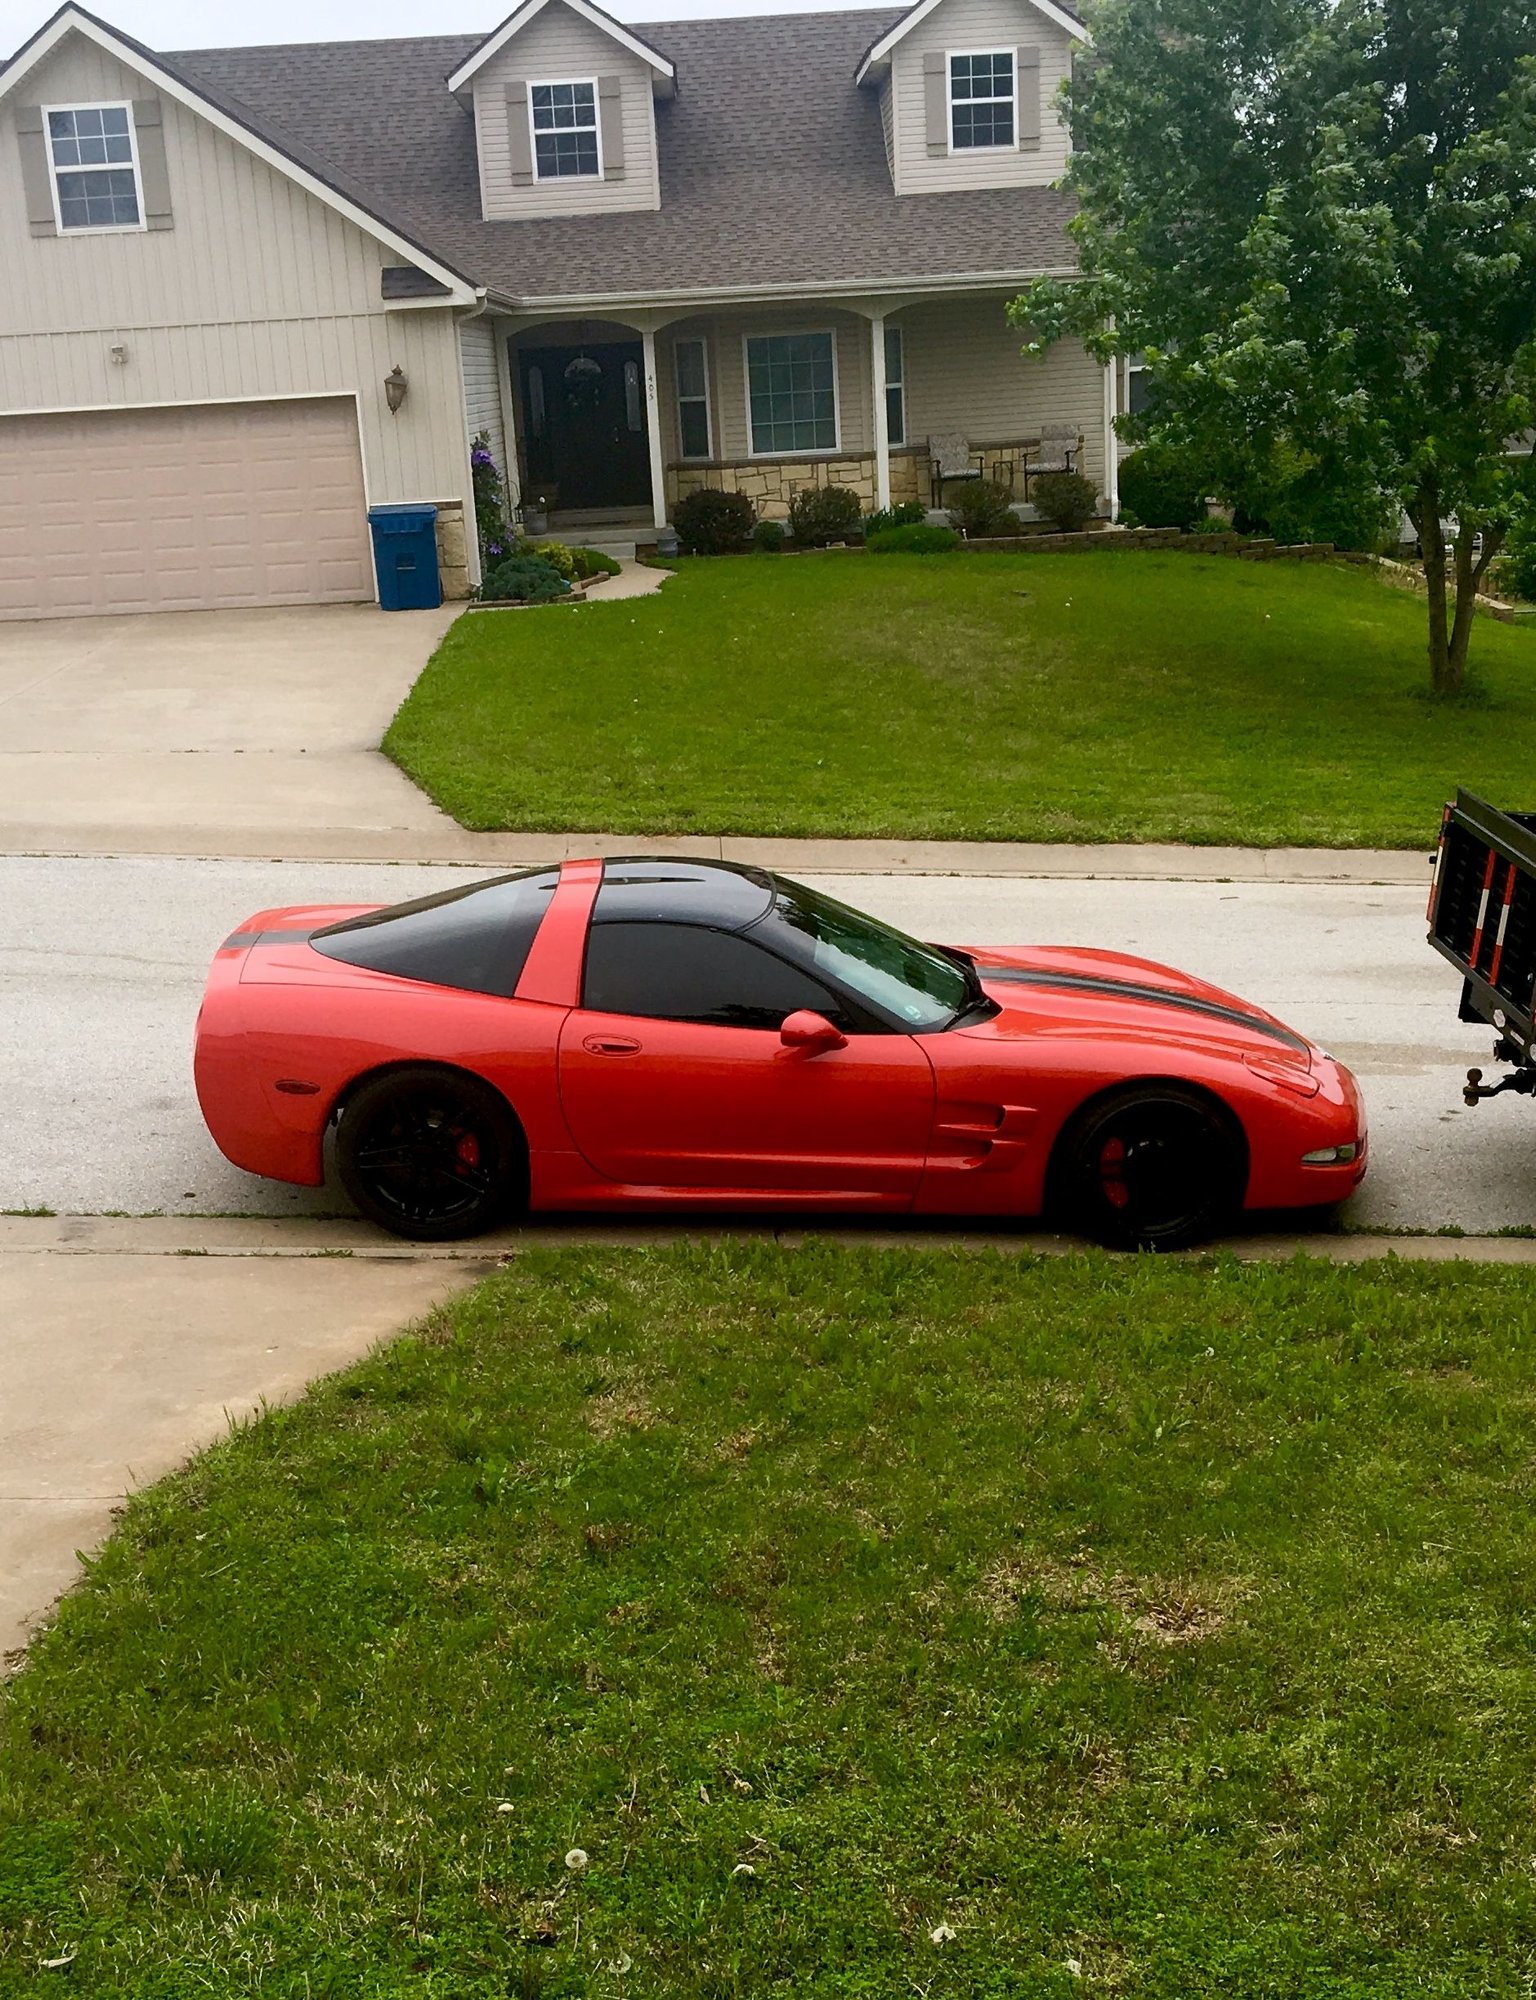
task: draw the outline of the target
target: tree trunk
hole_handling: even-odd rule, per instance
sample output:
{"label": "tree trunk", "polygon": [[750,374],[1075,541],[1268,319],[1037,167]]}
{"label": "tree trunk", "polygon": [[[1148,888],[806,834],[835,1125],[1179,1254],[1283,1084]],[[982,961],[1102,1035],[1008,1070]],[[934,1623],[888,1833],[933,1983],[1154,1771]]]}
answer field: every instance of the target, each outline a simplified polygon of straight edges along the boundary
{"label": "tree trunk", "polygon": [[1469,526],[1459,528],[1455,546],[1456,597],[1454,617],[1447,648],[1448,685],[1443,692],[1460,693],[1464,685],[1466,665],[1475,613],[1475,602],[1484,574],[1504,541],[1505,529],[1486,527],[1482,532],[1482,547],[1474,559],[1473,545],[1475,538],[1474,530]]}
{"label": "tree trunk", "polygon": [[[1452,665],[1451,636],[1447,621],[1446,547],[1439,514],[1439,491],[1431,481],[1424,481],[1415,497],[1414,524],[1418,532],[1427,588],[1429,631],[1429,659],[1432,693],[1438,697],[1458,693],[1466,647],[1463,641],[1460,663]],[[1458,611],[1460,602],[1460,578],[1458,574]]]}

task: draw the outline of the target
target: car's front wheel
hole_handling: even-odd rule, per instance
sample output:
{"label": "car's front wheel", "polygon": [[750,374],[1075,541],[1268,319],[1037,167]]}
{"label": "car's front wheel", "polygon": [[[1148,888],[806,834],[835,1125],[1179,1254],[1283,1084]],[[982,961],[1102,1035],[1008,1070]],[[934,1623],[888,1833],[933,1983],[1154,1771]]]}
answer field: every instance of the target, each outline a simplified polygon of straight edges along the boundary
{"label": "car's front wheel", "polygon": [[1128,1086],[1090,1104],[1063,1133],[1053,1171],[1052,1208],[1067,1225],[1115,1248],[1175,1249],[1213,1236],[1227,1226],[1241,1207],[1247,1176],[1246,1146],[1234,1115],[1204,1093],[1173,1083]]}
{"label": "car's front wheel", "polygon": [[345,1190],[363,1215],[396,1235],[420,1241],[445,1241],[479,1234],[505,1219],[526,1201],[526,1151],[516,1121],[502,1098],[488,1084],[462,1072],[417,1066],[382,1074],[364,1083],[347,1102],[341,1115],[336,1144],[337,1168]]}

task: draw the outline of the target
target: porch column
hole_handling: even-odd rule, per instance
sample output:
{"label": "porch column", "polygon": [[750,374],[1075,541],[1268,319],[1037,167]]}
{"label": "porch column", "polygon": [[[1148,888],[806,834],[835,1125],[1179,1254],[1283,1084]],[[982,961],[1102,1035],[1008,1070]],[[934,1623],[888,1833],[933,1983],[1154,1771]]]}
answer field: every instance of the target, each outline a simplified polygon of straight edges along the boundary
{"label": "porch column", "polygon": [[871,314],[871,373],[874,422],[876,509],[887,510],[891,503],[890,458],[885,347],[885,314],[881,312]]}
{"label": "porch column", "polygon": [[492,321],[494,331],[498,385],[502,416],[501,458],[509,518],[514,517],[522,502],[515,403],[510,356],[511,322],[503,318]]}
{"label": "porch column", "polygon": [[1104,368],[1104,438],[1105,460],[1104,490],[1111,522],[1117,521],[1119,515],[1117,435],[1115,430],[1116,408],[1116,362],[1112,359]]}
{"label": "porch column", "polygon": [[642,330],[643,366],[654,525],[659,530],[667,527],[667,507],[665,487],[665,462],[661,432],[661,417],[658,388],[656,341],[654,330],[648,327]]}

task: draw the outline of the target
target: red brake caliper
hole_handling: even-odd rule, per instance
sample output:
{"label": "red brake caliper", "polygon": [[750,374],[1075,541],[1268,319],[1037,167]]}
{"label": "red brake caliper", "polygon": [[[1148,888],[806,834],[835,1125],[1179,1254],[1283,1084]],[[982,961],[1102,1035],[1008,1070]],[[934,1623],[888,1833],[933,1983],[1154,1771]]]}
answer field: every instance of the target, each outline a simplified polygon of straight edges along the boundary
{"label": "red brake caliper", "polygon": [[459,1136],[455,1149],[455,1155],[460,1164],[473,1169],[480,1165],[480,1149],[477,1136],[472,1132],[465,1132]]}
{"label": "red brake caliper", "polygon": [[1130,1193],[1125,1176],[1126,1153],[1123,1141],[1116,1137],[1110,1137],[1101,1149],[1099,1167],[1102,1189],[1106,1199],[1115,1207],[1124,1209],[1130,1201]]}

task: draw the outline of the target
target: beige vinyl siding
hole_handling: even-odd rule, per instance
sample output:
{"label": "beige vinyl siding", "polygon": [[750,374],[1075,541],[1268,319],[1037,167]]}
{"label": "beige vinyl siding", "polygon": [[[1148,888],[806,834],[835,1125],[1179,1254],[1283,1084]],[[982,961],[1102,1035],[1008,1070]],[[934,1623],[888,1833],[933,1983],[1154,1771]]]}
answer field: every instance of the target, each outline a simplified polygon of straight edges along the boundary
{"label": "beige vinyl siding", "polygon": [[[473,86],[483,214],[486,220],[558,216],[653,209],[660,205],[651,71],[640,59],[556,0],[550,4],[474,77]],[[512,81],[537,82],[595,80],[605,75],[620,78],[625,175],[622,179],[583,176],[513,185],[509,155],[507,87]]]}
{"label": "beige vinyl siding", "polygon": [[[1068,134],[1056,111],[1055,96],[1071,69],[1072,39],[1026,0],[945,0],[898,43],[892,53],[890,89],[895,99],[896,150],[895,191],[903,195],[982,188],[1043,185],[1056,181],[1066,169]],[[1038,48],[1040,56],[1041,139],[1038,148],[964,151],[940,157],[928,155],[924,93],[924,57],[930,50],[946,53],[1012,50],[1022,46]]]}
{"label": "beige vinyl siding", "polygon": [[494,330],[489,317],[464,320],[460,328],[460,336],[467,434],[471,442],[483,432],[488,435],[499,462],[504,450],[501,403]]}
{"label": "beige vinyl siding", "polygon": [[894,186],[896,174],[895,96],[892,77],[889,71],[881,82],[879,88],[880,107],[887,164]]}
{"label": "beige vinyl siding", "polygon": [[960,431],[977,443],[1004,443],[1038,435],[1041,424],[1078,426],[1086,441],[1078,468],[1104,490],[1104,372],[1076,341],[1062,341],[1041,359],[1026,359],[1020,351],[1024,333],[1006,322],[1004,298],[927,301],[895,313],[890,322],[903,328],[908,443],[920,446],[933,432]]}
{"label": "beige vinyl siding", "polygon": [[[386,312],[380,296],[380,271],[400,257],[84,38],[75,34],[28,74],[0,107],[0,404],[0,412],[139,406],[307,395],[346,396],[356,404],[369,501],[468,499],[468,466],[457,330],[448,308]],[[35,238],[29,233],[19,171],[14,105],[144,98],[161,97],[174,226],[157,232]],[[409,397],[397,417],[386,410],[382,379],[398,363],[409,378]],[[111,359],[114,344],[126,351],[121,365]]]}

